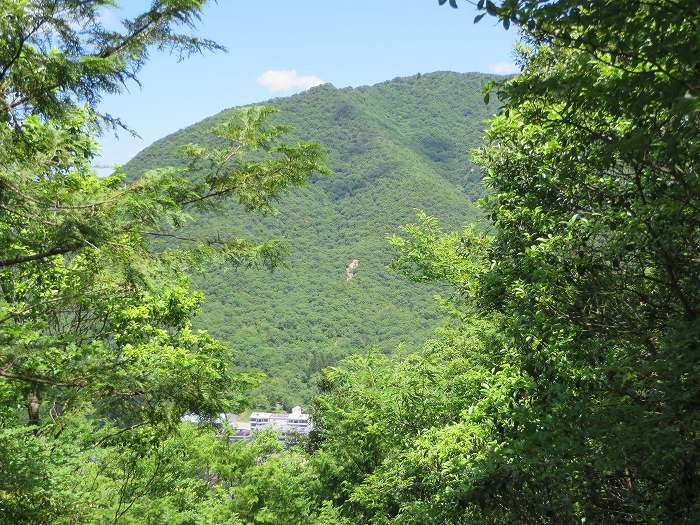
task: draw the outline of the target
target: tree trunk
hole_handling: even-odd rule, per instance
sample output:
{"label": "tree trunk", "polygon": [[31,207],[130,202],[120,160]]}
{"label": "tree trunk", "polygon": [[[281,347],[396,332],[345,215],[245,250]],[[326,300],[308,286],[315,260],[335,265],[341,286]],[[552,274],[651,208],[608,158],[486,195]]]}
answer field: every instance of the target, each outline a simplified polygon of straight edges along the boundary
{"label": "tree trunk", "polygon": [[39,425],[39,415],[40,401],[37,393],[34,391],[27,395],[27,406],[29,422],[30,425]]}

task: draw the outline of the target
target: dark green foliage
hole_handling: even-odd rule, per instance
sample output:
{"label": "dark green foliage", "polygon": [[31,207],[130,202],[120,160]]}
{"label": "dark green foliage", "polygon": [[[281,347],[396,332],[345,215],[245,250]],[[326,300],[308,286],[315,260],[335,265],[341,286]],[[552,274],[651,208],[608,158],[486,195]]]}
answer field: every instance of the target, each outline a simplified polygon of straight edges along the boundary
{"label": "dark green foliage", "polygon": [[[700,510],[700,331],[700,183],[700,106],[698,18],[697,2],[598,2],[505,0],[478,4],[502,19],[523,24],[529,46],[519,50],[524,72],[495,91],[504,105],[474,158],[488,171],[485,209],[494,226],[492,237],[472,231],[443,234],[427,216],[392,243],[400,250],[395,266],[418,281],[442,278],[459,293],[448,303],[455,318],[454,330],[442,333],[439,369],[429,369],[431,353],[417,354],[400,363],[379,359],[354,360],[327,373],[318,405],[323,422],[312,462],[341,513],[358,524],[696,524]],[[411,379],[418,369],[423,380],[439,389],[438,398],[411,414],[403,400],[418,390],[420,401],[431,396]],[[440,407],[438,417],[421,418],[447,399],[458,403]],[[455,393],[443,383],[461,384]],[[476,333],[469,341],[454,335]]]}
{"label": "dark green foliage", "polygon": [[[293,126],[300,138],[321,142],[328,153],[332,177],[317,177],[311,186],[288,194],[278,203],[281,214],[261,219],[243,216],[238,207],[226,208],[226,216],[205,215],[191,232],[206,237],[252,232],[258,236],[287,239],[290,250],[287,267],[270,274],[210,272],[196,281],[208,297],[198,324],[229,343],[237,350],[241,364],[265,370],[271,376],[261,389],[257,403],[270,406],[309,401],[316,371],[372,344],[387,352],[402,344],[413,350],[430,334],[440,318],[432,297],[436,290],[433,286],[411,286],[386,268],[392,258],[385,238],[414,217],[416,209],[424,209],[454,228],[478,218],[470,201],[480,194],[479,170],[468,161],[468,148],[479,143],[485,120],[493,110],[483,104],[480,90],[492,76],[441,72],[414,77],[400,78],[369,87],[338,89],[326,84],[302,94],[271,102],[281,110],[280,120]],[[228,110],[163,139],[140,153],[124,169],[136,177],[149,167],[176,162],[176,147],[187,142],[206,142],[206,132],[231,114]],[[345,269],[354,257],[361,262],[353,280],[346,282]]]}

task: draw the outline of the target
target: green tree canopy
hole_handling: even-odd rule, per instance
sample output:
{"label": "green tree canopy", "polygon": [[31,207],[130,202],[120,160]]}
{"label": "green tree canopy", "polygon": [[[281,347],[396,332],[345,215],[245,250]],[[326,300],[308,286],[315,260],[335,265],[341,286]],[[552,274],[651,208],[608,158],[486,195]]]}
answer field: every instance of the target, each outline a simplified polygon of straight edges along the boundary
{"label": "green tree canopy", "polygon": [[216,208],[234,198],[250,211],[274,212],[273,201],[289,187],[303,184],[313,173],[328,173],[320,146],[314,143],[285,141],[286,127],[267,123],[272,107],[252,107],[238,112],[212,131],[218,143],[207,148],[193,143],[180,149],[184,162],[180,167],[159,166],[134,182],[118,172],[100,179],[89,168],[96,151],[95,135],[105,123],[120,124],[110,117],[93,112],[101,93],[117,91],[137,74],[150,49],[169,49],[184,54],[219,47],[214,43],[175,32],[178,27],[193,25],[206,2],[171,0],[153,2],[149,10],[131,20],[123,20],[123,33],[107,30],[100,22],[100,10],[114,6],[111,1],[57,2],[3,1],[0,5],[0,112],[0,435],[0,514],[12,523],[49,523],[84,515],[96,493],[69,491],[71,472],[85,474],[85,462],[102,461],[101,451],[110,446],[125,469],[112,487],[130,500],[114,512],[115,521],[152,487],[148,477],[161,474],[155,466],[138,468],[149,457],[159,465],[160,444],[175,428],[184,412],[209,414],[242,408],[245,391],[256,383],[257,374],[236,372],[230,349],[190,325],[203,297],[188,290],[187,273],[217,262],[221,268],[276,266],[285,251],[276,241],[256,241],[219,234],[214,238],[194,238],[180,232],[196,210]]}
{"label": "green tree canopy", "polygon": [[[697,7],[694,2],[642,2],[510,1],[477,3],[477,7],[521,29],[524,38],[517,55],[523,73],[493,87],[503,106],[473,158],[487,171],[484,207],[492,224],[489,231],[442,232],[428,215],[391,241],[399,252],[394,266],[415,280],[441,279],[453,285],[455,294],[443,302],[453,316],[451,326],[422,353],[398,363],[383,359],[355,360],[327,373],[318,407],[321,422],[314,461],[340,512],[356,523],[436,524],[557,523],[695,523],[700,507],[699,419],[700,373],[698,320],[700,243],[697,213],[700,197],[698,182],[699,136]],[[402,407],[418,391],[414,413]]]}
{"label": "green tree canopy", "polygon": [[[478,2],[479,8],[521,28],[524,38],[518,57],[523,73],[496,88],[503,107],[474,158],[487,170],[485,208],[493,225],[492,235],[440,234],[433,220],[426,218],[393,242],[401,250],[396,266],[417,279],[443,278],[457,287],[450,307],[464,329],[482,319],[494,325],[499,338],[477,344],[489,367],[481,378],[481,391],[452,424],[427,425],[415,439],[387,454],[341,505],[375,523],[693,523],[697,519],[700,472],[698,460],[698,356],[698,256],[700,249],[698,222],[698,73],[697,6],[692,2],[526,2]],[[399,384],[381,394],[392,399],[404,390]],[[401,370],[392,365],[389,376]]]}

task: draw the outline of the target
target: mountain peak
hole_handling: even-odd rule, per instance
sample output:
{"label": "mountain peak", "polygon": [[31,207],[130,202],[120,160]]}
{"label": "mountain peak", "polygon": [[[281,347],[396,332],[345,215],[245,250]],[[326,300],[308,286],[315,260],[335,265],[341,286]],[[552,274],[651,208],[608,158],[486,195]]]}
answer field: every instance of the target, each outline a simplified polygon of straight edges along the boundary
{"label": "mountain peak", "polygon": [[[339,89],[327,83],[293,96],[275,99],[269,102],[281,110],[275,118],[294,127],[294,138],[319,141],[326,149],[333,176],[321,177],[305,188],[288,193],[279,204],[280,215],[273,217],[252,217],[233,205],[223,214],[202,217],[191,234],[283,239],[290,247],[289,266],[272,274],[252,271],[230,272],[217,271],[193,281],[206,291],[207,300],[199,322],[214,335],[230,343],[238,352],[238,362],[242,367],[261,368],[270,376],[258,393],[257,406],[292,405],[307,401],[314,391],[314,372],[370,345],[389,352],[400,344],[412,347],[428,338],[440,316],[433,300],[436,289],[410,284],[386,269],[393,257],[385,238],[403,224],[414,221],[418,208],[438,217],[448,227],[460,227],[478,217],[471,202],[480,192],[479,172],[469,161],[468,150],[478,145],[491,108],[483,103],[481,88],[492,76],[476,73],[435,72],[390,80],[373,85]],[[162,139],[140,153],[124,168],[135,176],[150,168],[178,163],[175,150],[183,143],[213,141],[206,131],[232,114],[227,110]]]}

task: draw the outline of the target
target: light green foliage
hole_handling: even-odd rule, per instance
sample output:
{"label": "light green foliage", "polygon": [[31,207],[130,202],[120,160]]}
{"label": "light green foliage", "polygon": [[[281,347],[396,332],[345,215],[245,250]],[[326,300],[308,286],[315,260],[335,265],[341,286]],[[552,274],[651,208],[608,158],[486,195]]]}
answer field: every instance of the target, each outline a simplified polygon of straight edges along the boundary
{"label": "light green foliage", "polygon": [[108,31],[100,25],[98,9],[110,7],[111,2],[2,2],[0,63],[0,339],[0,516],[7,523],[117,522],[135,506],[135,501],[150,494],[170,495],[171,483],[198,484],[181,471],[169,472],[161,463],[178,451],[168,450],[168,438],[185,412],[208,414],[243,408],[246,394],[258,381],[258,374],[237,369],[230,349],[191,324],[202,303],[202,293],[189,291],[186,271],[216,263],[228,267],[275,267],[283,254],[278,243],[223,236],[212,238],[183,235],[183,228],[199,210],[213,210],[233,198],[249,211],[271,212],[273,201],[290,186],[301,185],[316,173],[327,174],[323,152],[316,143],[284,141],[288,128],[267,123],[272,107],[251,107],[235,112],[215,130],[218,147],[188,146],[182,150],[183,162],[177,167],[160,166],[136,181],[127,181],[121,172],[100,179],[90,170],[96,130],[109,119],[90,110],[102,92],[116,90],[121,82],[134,78],[150,47],[171,47],[185,53],[217,46],[194,37],[176,35],[171,28],[196,20],[204,2],[155,1],[148,12],[124,24],[124,35]]}
{"label": "light green foliage", "polygon": [[[438,288],[429,284],[411,286],[395,272],[387,270],[393,256],[385,238],[414,217],[417,209],[423,209],[440,218],[446,227],[457,228],[478,218],[470,201],[479,194],[480,171],[468,160],[468,149],[479,144],[485,120],[495,109],[483,104],[481,89],[494,76],[440,72],[393,80],[368,87],[337,89],[327,84],[291,97],[270,101],[281,110],[281,120],[295,128],[296,136],[323,144],[333,177],[316,177],[308,187],[285,195],[277,205],[282,214],[256,218],[246,216],[238,205],[225,208],[224,214],[204,215],[190,230],[197,236],[212,237],[250,231],[261,237],[285,238],[290,251],[286,265],[271,274],[252,272],[208,274],[193,281],[206,292],[207,301],[196,323],[240,350],[242,366],[263,369],[269,375],[254,400],[259,407],[308,403],[313,394],[317,371],[343,357],[374,345],[387,353],[402,345],[406,352],[417,350],[439,322],[441,316],[432,299]],[[190,142],[207,143],[205,132],[228,118],[231,109],[160,140],[140,153],[123,169],[135,177],[151,166],[175,163],[178,146]],[[360,262],[353,281],[345,281],[345,268],[356,257]]]}
{"label": "light green foliage", "polygon": [[[71,155],[70,136],[63,136],[69,161],[77,165],[40,164],[34,159],[21,159],[6,147],[8,162],[0,172],[0,183],[5,188],[1,203],[8,211],[2,222],[3,257],[2,261],[2,377],[27,385],[35,385],[45,397],[56,388],[92,400],[112,396],[122,399],[181,396],[174,413],[184,410],[211,412],[214,406],[225,407],[230,375],[226,349],[204,334],[191,330],[189,321],[201,303],[201,295],[189,293],[179,269],[213,258],[233,266],[275,265],[280,256],[272,247],[238,239],[182,237],[178,231],[193,209],[234,196],[252,209],[269,209],[270,203],[288,184],[300,184],[315,170],[325,171],[318,146],[310,144],[287,145],[279,141],[280,127],[265,128],[262,118],[272,110],[251,107],[216,132],[229,141],[224,147],[210,151],[194,145],[185,150],[191,161],[183,168],[161,168],[132,183],[123,183],[118,176],[98,180],[80,160]],[[245,155],[259,148],[268,152],[258,160],[247,160]],[[202,390],[205,377],[217,378],[208,394]],[[173,239],[181,243],[159,248],[160,238]],[[44,142],[33,144],[41,153],[50,149]]]}
{"label": "light green foliage", "polygon": [[478,293],[474,283],[478,282],[478,276],[484,272],[485,259],[484,252],[489,246],[490,238],[477,232],[473,226],[461,232],[443,233],[437,220],[423,212],[418,213],[419,224],[410,224],[403,227],[403,235],[392,235],[388,242],[397,253],[390,266],[414,282],[433,281],[445,281],[459,293],[454,299],[472,299]]}
{"label": "light green foliage", "polygon": [[[402,484],[411,484],[411,479],[394,471],[403,454],[415,448],[417,440],[426,429],[452,425],[479,397],[485,375],[493,365],[489,356],[481,356],[484,342],[494,337],[488,323],[482,322],[465,331],[454,326],[441,330],[441,339],[429,342],[423,351],[403,359],[391,359],[376,353],[365,356],[356,356],[338,368],[325,371],[315,414],[319,423],[319,446],[311,461],[320,478],[322,498],[334,500],[343,507],[346,513],[361,522],[371,516],[368,507],[392,503],[373,485],[387,476]],[[401,489],[392,486],[393,493]]]}
{"label": "light green foliage", "polygon": [[[0,498],[6,514],[19,522],[30,519],[26,505],[11,509],[23,496],[31,499],[42,519],[58,520],[70,507],[52,501],[60,495],[63,471],[48,468],[48,463],[73,463],[87,457],[84,451],[126,430],[148,424],[167,437],[168,428],[186,412],[206,414],[242,409],[244,392],[256,383],[256,374],[236,371],[230,349],[190,325],[201,304],[202,295],[190,292],[182,270],[215,262],[231,267],[274,266],[281,255],[274,245],[238,239],[192,237],[179,233],[194,209],[209,208],[234,196],[248,208],[269,210],[273,199],[290,184],[301,184],[313,171],[326,172],[319,146],[307,143],[287,144],[280,141],[280,126],[265,127],[264,119],[270,108],[248,108],[215,132],[228,143],[213,150],[193,145],[184,150],[190,161],[182,168],[160,168],[131,183],[117,175],[100,180],[85,167],[91,156],[75,157],[75,143],[63,126],[30,119],[29,132],[47,132],[42,141],[18,133],[18,143],[36,148],[40,155],[25,159],[8,144],[1,149],[8,162],[0,167],[3,214],[0,218],[0,238],[3,246],[0,277],[0,378],[2,382],[3,426],[11,430],[5,436],[11,450],[18,445],[11,439],[24,439],[52,458],[45,460],[46,475],[25,477],[24,470],[37,468],[32,457],[4,474],[9,485]],[[78,413],[85,417],[83,448],[54,448],[50,436],[66,433]],[[149,474],[130,470],[127,464],[121,475],[143,481]],[[139,455],[160,440],[154,433],[150,445],[135,443]],[[65,165],[57,164],[51,149],[65,153]],[[117,453],[120,460],[132,453],[126,446]],[[37,428],[20,430],[27,421]],[[86,130],[77,139],[90,140]]]}
{"label": "light green foliage", "polygon": [[[134,464],[127,464],[123,472],[114,472],[116,480],[133,477],[132,485],[126,492],[120,482],[119,491],[126,494],[124,503],[105,500],[105,512],[111,514],[132,503],[123,523],[179,523],[183,524],[276,523],[304,524],[310,515],[301,493],[299,474],[303,458],[296,451],[286,451],[274,433],[261,433],[250,443],[229,443],[213,436],[210,429],[200,429],[185,423],[150,456],[137,459]],[[125,456],[120,450],[117,460],[124,462]],[[110,480],[97,481],[102,486],[109,486]],[[146,487],[143,482],[152,483]]]}
{"label": "light green foliage", "polygon": [[274,432],[260,432],[249,442],[229,442],[214,435],[211,428],[182,424],[165,439],[161,439],[157,447],[150,448],[147,454],[133,454],[131,449],[123,447],[102,448],[92,461],[77,466],[80,481],[74,485],[74,494],[88,493],[92,499],[88,508],[75,510],[84,514],[75,517],[78,522],[111,523],[115,520],[120,523],[137,525],[142,523],[214,525],[233,524],[277,524],[304,525],[318,523],[335,523],[333,509],[326,506],[317,512],[313,510],[307,489],[306,458],[302,451],[282,445]]}

